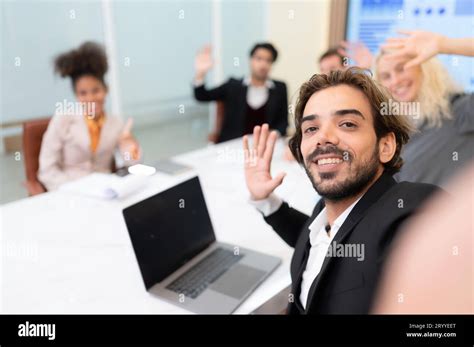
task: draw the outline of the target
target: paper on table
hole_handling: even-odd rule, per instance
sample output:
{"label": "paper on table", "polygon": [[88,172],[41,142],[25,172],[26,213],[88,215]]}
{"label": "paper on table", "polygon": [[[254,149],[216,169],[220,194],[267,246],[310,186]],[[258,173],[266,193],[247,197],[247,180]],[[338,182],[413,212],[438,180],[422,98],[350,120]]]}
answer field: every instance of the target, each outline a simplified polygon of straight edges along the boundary
{"label": "paper on table", "polygon": [[62,191],[95,197],[103,199],[116,199],[121,198],[139,190],[146,184],[149,177],[129,174],[123,177],[114,174],[92,173],[92,174],[65,184],[59,187],[59,191]]}

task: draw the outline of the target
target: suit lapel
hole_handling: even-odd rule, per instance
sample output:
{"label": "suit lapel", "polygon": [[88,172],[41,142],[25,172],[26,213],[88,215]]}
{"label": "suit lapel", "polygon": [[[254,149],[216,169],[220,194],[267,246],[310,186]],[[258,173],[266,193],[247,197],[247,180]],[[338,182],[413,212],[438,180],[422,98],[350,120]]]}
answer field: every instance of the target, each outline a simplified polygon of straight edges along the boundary
{"label": "suit lapel", "polygon": [[90,151],[91,141],[89,131],[85,117],[82,115],[73,116],[74,118],[75,130],[74,128],[73,136],[76,137],[77,141],[80,145],[79,146],[84,152],[88,157],[91,157],[91,149]]}
{"label": "suit lapel", "polygon": [[[337,233],[332,242],[341,243],[347,238],[361,219],[366,215],[369,208],[387,191],[397,183],[390,174],[383,173],[381,177],[374,183],[354,207],[349,215]],[[328,267],[331,262],[333,257],[326,257],[318,275],[312,284],[308,296],[308,301],[306,309],[310,307],[314,297],[314,295],[320,287],[321,281],[325,274]]]}
{"label": "suit lapel", "polygon": [[236,114],[238,114],[240,118],[238,122],[238,123],[241,128],[241,133],[243,133],[246,119],[247,101],[247,94],[248,86],[243,83],[243,79],[242,78],[241,83],[240,94],[238,95],[239,101],[237,104],[239,108],[239,112]]}
{"label": "suit lapel", "polygon": [[299,300],[300,291],[303,273],[306,268],[307,263],[311,246],[309,239],[310,232],[309,227],[315,219],[323,209],[325,205],[323,199],[320,199],[316,205],[314,209],[311,217],[306,224],[303,233],[301,244],[304,245],[303,254],[297,270],[294,276],[293,275],[294,280],[293,281],[292,292],[294,296],[295,303],[303,312],[304,310]]}
{"label": "suit lapel", "polygon": [[276,103],[275,92],[276,86],[272,88],[268,88],[269,95],[268,96],[268,102],[266,106],[265,114],[267,123],[272,124],[275,116],[275,111]]}
{"label": "suit lapel", "polygon": [[311,246],[309,240],[309,229],[305,232],[304,239],[303,243],[305,248],[304,247],[302,259],[295,276],[296,281],[294,282],[298,285],[294,288],[295,290],[295,295],[297,290],[299,293],[299,288],[301,283],[301,279],[306,266],[308,260],[309,252]]}

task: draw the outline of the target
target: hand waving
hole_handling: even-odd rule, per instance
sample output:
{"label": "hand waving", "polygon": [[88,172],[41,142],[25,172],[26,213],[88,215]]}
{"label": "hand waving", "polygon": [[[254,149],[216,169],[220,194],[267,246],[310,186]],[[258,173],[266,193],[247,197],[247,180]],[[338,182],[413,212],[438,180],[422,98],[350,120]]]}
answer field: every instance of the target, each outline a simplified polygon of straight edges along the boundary
{"label": "hand waving", "polygon": [[368,48],[364,43],[360,42],[355,42],[343,41],[340,43],[341,47],[338,52],[345,57],[348,57],[352,59],[358,67],[365,69],[371,69],[373,61],[373,56]]}
{"label": "hand waving", "polygon": [[245,156],[245,175],[246,183],[252,199],[257,200],[265,199],[282,183],[285,173],[280,173],[273,178],[270,172],[271,162],[275,145],[278,135],[276,131],[270,132],[268,124],[264,124],[262,127],[256,126],[253,133],[253,145],[250,150],[249,145],[248,136],[243,136],[243,144]]}
{"label": "hand waving", "polygon": [[206,45],[200,50],[198,52],[195,59],[195,69],[196,79],[203,79],[207,72],[212,68],[213,64],[213,62],[211,54],[212,53],[210,45]]}
{"label": "hand waving", "polygon": [[435,33],[423,31],[416,31],[400,30],[399,33],[406,35],[406,37],[394,38],[388,38],[385,44],[381,45],[381,49],[396,50],[392,53],[387,53],[387,59],[396,59],[402,57],[409,57],[409,59],[404,66],[405,69],[420,64],[438,54],[440,50],[440,46],[443,36]]}

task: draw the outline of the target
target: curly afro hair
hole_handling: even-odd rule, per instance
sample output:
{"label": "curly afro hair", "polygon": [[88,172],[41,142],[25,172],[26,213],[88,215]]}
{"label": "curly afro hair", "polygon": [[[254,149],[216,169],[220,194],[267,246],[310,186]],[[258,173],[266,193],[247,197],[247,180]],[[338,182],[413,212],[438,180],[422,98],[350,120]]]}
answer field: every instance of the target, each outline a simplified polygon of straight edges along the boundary
{"label": "curly afro hair", "polygon": [[78,78],[85,75],[91,75],[97,78],[105,85],[104,76],[108,69],[107,58],[104,49],[101,45],[94,42],[85,42],[78,47],[78,48],[59,55],[55,58],[54,63],[55,72],[59,74],[62,77],[70,77],[74,87]]}

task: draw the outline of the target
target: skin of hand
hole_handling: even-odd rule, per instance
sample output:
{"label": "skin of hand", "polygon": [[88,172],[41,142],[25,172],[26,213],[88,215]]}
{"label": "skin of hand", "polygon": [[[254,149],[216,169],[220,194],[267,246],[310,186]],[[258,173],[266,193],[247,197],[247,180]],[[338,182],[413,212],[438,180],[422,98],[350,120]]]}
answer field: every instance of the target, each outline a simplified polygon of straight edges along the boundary
{"label": "skin of hand", "polygon": [[122,153],[129,153],[129,160],[139,160],[141,157],[141,151],[140,147],[138,143],[131,133],[131,129],[133,125],[133,119],[129,118],[121,134],[119,141],[119,148]]}
{"label": "skin of hand", "polygon": [[474,272],[473,261],[472,232],[474,205],[473,190],[465,187],[474,187],[474,163],[472,163],[451,179],[448,190],[449,194],[441,192],[428,200],[409,221],[395,239],[385,266],[372,312],[377,314],[474,314],[474,297],[473,284]]}
{"label": "skin of hand", "polygon": [[283,179],[286,174],[282,172],[273,177],[270,172],[271,162],[278,134],[275,130],[270,132],[268,124],[264,124],[261,126],[255,126],[253,133],[253,143],[250,149],[249,144],[248,136],[243,136],[243,145],[245,161],[244,167],[246,183],[252,200],[260,200],[268,198],[271,193],[282,183]]}
{"label": "skin of hand", "polygon": [[195,59],[195,80],[200,80],[204,79],[205,76],[208,71],[212,68],[213,64],[212,55],[211,57],[212,50],[210,45],[206,45],[198,51],[198,52]]}
{"label": "skin of hand", "polygon": [[337,51],[345,57],[348,57],[355,61],[357,66],[366,69],[372,68],[373,56],[367,46],[361,42],[354,42],[342,41],[340,44],[341,48]]}
{"label": "skin of hand", "polygon": [[385,44],[381,45],[381,49],[386,50],[396,50],[392,53],[387,53],[387,59],[398,59],[405,56],[409,56],[412,58],[406,62],[404,66],[405,69],[418,65],[438,54],[442,52],[441,48],[446,38],[442,35],[435,33],[424,31],[416,31],[400,30],[399,33],[407,36],[408,37],[392,38],[388,38]]}

